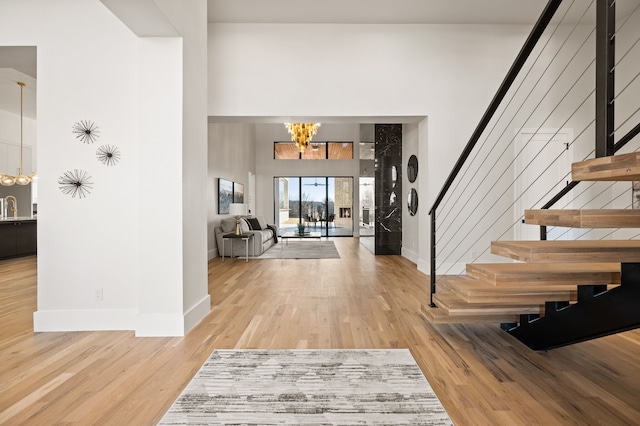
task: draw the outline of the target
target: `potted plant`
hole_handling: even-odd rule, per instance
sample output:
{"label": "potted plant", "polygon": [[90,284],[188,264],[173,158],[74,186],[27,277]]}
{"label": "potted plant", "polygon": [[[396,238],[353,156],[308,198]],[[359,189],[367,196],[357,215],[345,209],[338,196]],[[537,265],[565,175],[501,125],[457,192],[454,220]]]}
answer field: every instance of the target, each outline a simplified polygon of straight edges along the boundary
{"label": "potted plant", "polygon": [[299,235],[304,235],[305,228],[306,226],[303,222],[297,224],[298,230]]}

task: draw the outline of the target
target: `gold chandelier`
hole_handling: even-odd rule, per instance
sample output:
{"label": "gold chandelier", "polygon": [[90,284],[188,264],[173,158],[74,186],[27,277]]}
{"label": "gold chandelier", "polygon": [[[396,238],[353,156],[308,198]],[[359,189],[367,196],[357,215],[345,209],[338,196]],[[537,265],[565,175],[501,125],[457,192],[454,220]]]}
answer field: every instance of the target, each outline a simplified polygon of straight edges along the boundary
{"label": "gold chandelier", "polygon": [[291,139],[296,145],[300,153],[303,153],[309,145],[313,137],[317,132],[321,124],[319,123],[284,123],[291,137]]}
{"label": "gold chandelier", "polygon": [[32,174],[28,176],[24,175],[23,170],[23,90],[26,83],[20,82],[16,82],[20,87],[20,165],[19,172],[18,176],[13,176],[0,173],[0,184],[4,186],[12,186],[15,184],[21,185],[25,185],[29,184],[32,180],[36,178],[36,173],[32,173]]}

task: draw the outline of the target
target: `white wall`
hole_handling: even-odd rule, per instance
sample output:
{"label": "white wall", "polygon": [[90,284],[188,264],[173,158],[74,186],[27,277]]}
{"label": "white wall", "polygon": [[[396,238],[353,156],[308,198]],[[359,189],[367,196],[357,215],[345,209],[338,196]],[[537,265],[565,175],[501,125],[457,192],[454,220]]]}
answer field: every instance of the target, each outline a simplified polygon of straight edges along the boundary
{"label": "white wall", "polygon": [[[418,263],[421,242],[420,241],[420,230],[421,228],[418,214],[413,216],[409,213],[407,204],[409,191],[413,188],[418,192],[418,212],[429,207],[425,204],[421,204],[419,179],[416,179],[413,183],[409,182],[407,170],[408,161],[411,155],[419,156],[419,129],[418,124],[403,124],[402,144],[402,184],[403,192],[401,197],[402,219],[402,255],[415,263]],[[420,165],[418,162],[418,177],[420,174]],[[428,228],[428,221],[423,225]]]}
{"label": "white wall", "polygon": [[[252,124],[208,124],[208,166],[207,191],[207,229],[208,255],[210,259],[218,256],[217,244],[215,239],[214,228],[219,225],[222,219],[230,216],[226,214],[218,215],[218,179],[221,178],[244,184],[245,198],[249,189],[248,172],[255,173],[256,162],[261,162],[262,158],[256,156],[256,126]],[[253,214],[264,215],[264,213],[258,210]]]}
{"label": "white wall", "polygon": [[[0,45],[36,45],[38,49],[38,103],[37,108],[39,200],[38,312],[34,315],[35,330],[120,329],[133,329],[137,306],[138,248],[136,202],[138,193],[136,136],[137,98],[137,41],[99,2],[68,1],[53,9],[47,1],[4,1],[0,6]],[[92,193],[85,199],[71,198],[61,193],[57,183],[58,177],[67,170],[84,169],[91,175],[94,186]],[[71,131],[73,124],[81,120],[92,120],[100,127],[101,137],[95,145],[87,145],[76,141]],[[109,168],[97,162],[95,152],[98,146],[107,143],[117,145],[123,154],[119,166]],[[92,59],[82,61],[82,66],[78,66],[78,54],[87,55]],[[103,289],[103,301],[96,300],[96,289]]]}
{"label": "white wall", "polygon": [[182,151],[181,155],[182,181],[182,221],[183,303],[182,308],[185,313],[185,332],[197,324],[210,310],[210,298],[208,294],[207,255],[207,154],[208,150],[207,135],[207,38],[207,0],[163,0],[162,5],[166,15],[182,36],[182,57],[177,60],[183,64],[182,99],[177,102],[182,105]]}
{"label": "white wall", "polygon": [[[319,117],[326,116],[349,117],[388,117],[390,123],[397,116],[415,116],[420,123],[418,128],[420,175],[420,206],[417,220],[423,224],[429,223],[428,210],[470,135],[493,96],[530,30],[529,26],[483,25],[349,25],[327,24],[300,25],[290,24],[209,24],[209,115],[219,117],[284,117]],[[420,235],[418,268],[428,273],[428,228],[413,229],[409,226],[403,231]],[[272,207],[272,188],[263,193],[259,208]],[[258,176],[258,182],[267,182],[271,173],[266,172]]]}
{"label": "white wall", "polygon": [[[192,133],[183,131],[183,125],[197,123],[194,110],[200,104],[200,116],[204,117],[204,100],[193,93],[196,89],[183,81],[192,80],[199,91],[206,92],[206,74],[203,68],[205,18],[194,22],[192,32],[200,32],[200,63],[188,60],[190,47],[180,39],[139,39],[98,0],[68,0],[57,2],[55,8],[46,0],[29,1],[7,0],[0,3],[0,45],[36,45],[38,58],[38,102],[37,109],[39,200],[38,310],[34,315],[35,331],[46,331],[120,329],[135,330],[138,335],[183,335],[196,320],[192,313],[195,300],[206,300],[206,243],[200,243],[202,270],[190,275],[188,271],[199,261],[188,260],[193,229],[182,224],[201,215],[201,234],[205,234],[205,213],[185,214],[183,190],[193,179],[191,172],[183,173],[183,152],[183,138],[190,137],[186,150],[196,149],[194,156],[202,156],[206,149],[206,120]],[[91,194],[84,199],[72,198],[61,193],[56,182],[63,172],[76,169],[87,170],[94,184]],[[100,137],[96,145],[78,143],[70,129],[79,120],[92,120],[100,129]],[[96,161],[95,150],[102,144],[117,145],[123,155],[117,166],[107,167]],[[192,19],[192,6],[199,15],[204,11],[202,1],[181,3],[176,12]],[[198,306],[197,315],[203,316],[203,303]],[[206,165],[201,161],[201,173],[206,175]],[[102,293],[102,301],[95,295],[99,289]]]}

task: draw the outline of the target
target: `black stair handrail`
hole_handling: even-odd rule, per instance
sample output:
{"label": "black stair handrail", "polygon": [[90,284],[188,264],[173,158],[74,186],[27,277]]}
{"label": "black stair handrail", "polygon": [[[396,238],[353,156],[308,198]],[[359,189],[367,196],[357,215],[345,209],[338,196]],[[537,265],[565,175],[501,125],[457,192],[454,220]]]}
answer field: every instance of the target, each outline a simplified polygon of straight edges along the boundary
{"label": "black stair handrail", "polygon": [[490,121],[517,77],[528,58],[561,4],[563,0],[549,0],[516,58],[469,140],[442,188],[429,212],[431,219],[431,245],[430,306],[434,307],[433,298],[435,291],[435,282],[436,232],[436,226],[435,214],[437,209],[464,165]]}

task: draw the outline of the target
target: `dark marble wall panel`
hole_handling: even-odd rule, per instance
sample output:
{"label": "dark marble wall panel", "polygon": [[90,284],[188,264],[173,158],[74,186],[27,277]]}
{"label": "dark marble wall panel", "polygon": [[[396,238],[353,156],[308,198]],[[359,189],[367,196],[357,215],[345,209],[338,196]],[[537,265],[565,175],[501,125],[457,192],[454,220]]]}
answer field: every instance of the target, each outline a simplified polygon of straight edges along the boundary
{"label": "dark marble wall panel", "polygon": [[376,255],[401,255],[402,229],[402,128],[402,124],[375,124],[375,183],[376,187],[375,194],[376,201],[375,250]]}

